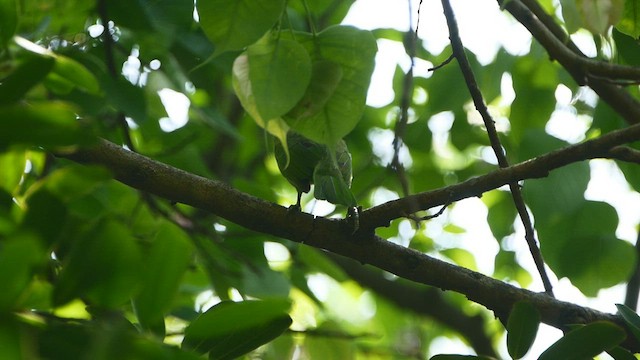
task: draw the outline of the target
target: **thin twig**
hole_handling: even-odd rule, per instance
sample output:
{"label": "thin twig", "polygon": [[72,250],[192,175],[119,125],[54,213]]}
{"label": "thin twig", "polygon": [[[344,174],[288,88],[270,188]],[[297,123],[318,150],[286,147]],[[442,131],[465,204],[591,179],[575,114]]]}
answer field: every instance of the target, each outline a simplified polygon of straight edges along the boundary
{"label": "thin twig", "polygon": [[606,72],[602,73],[584,66],[584,61],[595,61],[585,57],[560,26],[540,6],[535,0],[497,0],[500,6],[513,15],[533,36],[546,50],[551,58],[557,60],[571,75],[578,84],[583,85],[587,84],[610,106],[630,124],[637,124],[640,120],[640,103],[621,87],[602,80],[591,75],[601,75],[606,76],[611,74]]}
{"label": "thin twig", "polygon": [[[112,79],[116,80],[118,77],[118,72],[115,64],[114,51],[115,42],[114,42],[109,25],[110,20],[108,15],[107,0],[98,0],[97,9],[103,28],[102,39],[104,44],[105,54],[105,61],[107,65],[107,69]],[[130,150],[135,151],[135,147],[132,140],[129,127],[125,115],[122,111],[119,111],[116,116],[118,125],[121,127],[125,143]]]}
{"label": "thin twig", "polygon": [[[484,101],[482,94],[478,87],[476,80],[466,55],[464,47],[460,38],[456,18],[449,0],[442,0],[445,15],[448,24],[453,53],[459,64],[476,108],[481,115],[483,119],[491,145],[501,168],[505,168],[509,167],[509,163],[507,159],[502,146],[493,120]],[[523,199],[520,187],[517,182],[511,182],[509,185],[514,203],[525,229],[525,238],[532,256],[542,280],[545,290],[549,295],[553,296],[552,285],[546,271],[544,261],[536,240],[532,222]]]}
{"label": "thin twig", "polygon": [[[409,115],[409,111],[413,94],[413,74],[415,63],[417,32],[417,28],[415,32],[409,31],[405,34],[406,38],[407,53],[410,58],[410,68],[404,77],[403,82],[402,93],[400,103],[400,117],[396,123],[393,144],[394,152],[391,164],[391,168],[396,172],[402,188],[405,197],[410,193],[409,184],[404,166],[399,158],[404,136],[408,122]],[[410,30],[413,24],[413,13],[411,3],[412,0],[408,0],[408,5]]]}
{"label": "thin twig", "polygon": [[428,69],[429,72],[432,72],[437,70],[443,67],[449,63],[455,58],[454,54],[451,54],[445,61],[440,64]]}

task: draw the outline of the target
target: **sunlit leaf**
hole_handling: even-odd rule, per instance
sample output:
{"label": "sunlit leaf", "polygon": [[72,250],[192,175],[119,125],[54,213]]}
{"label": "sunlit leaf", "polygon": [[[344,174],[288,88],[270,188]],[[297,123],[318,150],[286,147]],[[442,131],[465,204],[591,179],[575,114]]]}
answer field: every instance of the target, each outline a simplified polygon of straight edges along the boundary
{"label": "sunlit leaf", "polygon": [[638,39],[640,36],[640,0],[624,0],[624,7],[621,20],[616,24],[616,29],[634,39]]}
{"label": "sunlit leaf", "polygon": [[288,151],[286,135],[289,129],[289,127],[281,117],[263,119],[257,107],[256,100],[250,79],[250,68],[247,54],[242,54],[236,58],[233,64],[232,76],[232,81],[233,87],[243,107],[258,125],[263,128],[269,133],[278,138],[282,143],[285,151]]}
{"label": "sunlit leaf", "polygon": [[[374,37],[370,32],[346,26],[333,26],[321,32],[314,37],[310,34],[301,34],[296,36],[306,48],[314,63],[318,61],[329,61],[336,65],[331,65],[332,78],[336,78],[337,64],[342,70],[342,76],[332,95],[326,102],[323,108],[311,117],[293,118],[285,117],[287,124],[296,131],[317,142],[331,146],[354,129],[363,114],[368,87],[373,68],[375,55],[377,48]],[[328,87],[324,85],[313,91],[323,93],[335,85],[329,83]]]}
{"label": "sunlit leaf", "polygon": [[270,119],[280,117],[289,111],[298,101],[302,97],[311,77],[311,62],[308,54],[304,48],[295,41],[281,36],[277,38],[269,34],[258,42],[248,47],[247,52],[249,67],[249,76],[257,110],[263,119]]}
{"label": "sunlit leaf", "polygon": [[18,307],[18,301],[30,282],[36,266],[42,264],[44,260],[44,250],[38,238],[32,235],[25,233],[16,234],[11,238],[0,241],[0,280],[3,285],[3,290],[0,294],[0,317],[5,316],[9,310],[16,310]]}
{"label": "sunlit leaf", "polygon": [[215,45],[215,55],[226,51],[235,50],[240,50],[261,38],[278,20],[283,10],[285,2],[284,0],[239,0],[235,1],[219,0],[204,0],[196,2],[201,25],[205,33]]}

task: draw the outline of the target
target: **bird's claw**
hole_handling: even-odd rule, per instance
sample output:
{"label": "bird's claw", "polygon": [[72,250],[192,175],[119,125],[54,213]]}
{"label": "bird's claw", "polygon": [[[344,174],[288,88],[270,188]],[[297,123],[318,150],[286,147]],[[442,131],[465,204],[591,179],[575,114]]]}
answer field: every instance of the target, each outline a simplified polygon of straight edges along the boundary
{"label": "bird's claw", "polygon": [[347,211],[347,215],[346,220],[351,230],[351,235],[355,234],[358,230],[360,225],[359,220],[360,220],[359,215],[361,211],[361,207],[349,207]]}

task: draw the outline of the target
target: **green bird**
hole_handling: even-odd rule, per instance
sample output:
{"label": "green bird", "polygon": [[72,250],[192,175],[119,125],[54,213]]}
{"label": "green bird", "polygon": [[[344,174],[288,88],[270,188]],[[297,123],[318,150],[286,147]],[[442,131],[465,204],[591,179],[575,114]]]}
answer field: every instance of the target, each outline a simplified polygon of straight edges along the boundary
{"label": "green bird", "polygon": [[344,205],[348,207],[348,219],[355,233],[359,225],[359,218],[356,200],[350,189],[352,180],[352,159],[346,144],[341,138],[332,149],[328,146],[317,143],[293,131],[289,131],[287,135],[288,157],[280,141],[275,141],[274,153],[279,168],[284,177],[295,187],[298,193],[297,200],[295,207],[300,210],[300,205],[302,193],[310,192],[311,184],[314,184],[314,198],[322,200],[326,200],[331,203]]}

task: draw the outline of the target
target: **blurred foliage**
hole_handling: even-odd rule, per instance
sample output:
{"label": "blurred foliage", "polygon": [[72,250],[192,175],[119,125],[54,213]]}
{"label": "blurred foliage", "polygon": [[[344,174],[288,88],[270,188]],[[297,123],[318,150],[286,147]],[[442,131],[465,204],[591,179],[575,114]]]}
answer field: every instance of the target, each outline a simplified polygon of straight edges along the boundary
{"label": "blurred foliage", "polygon": [[[377,293],[317,249],[246,230],[208,213],[141,193],[112,180],[107,169],[78,165],[53,155],[93,144],[102,137],[157,160],[206,177],[223,181],[239,190],[284,206],[295,202],[296,190],[279,174],[266,131],[282,139],[289,127],[327,145],[344,138],[353,156],[353,193],[364,209],[404,195],[399,176],[391,166],[394,132],[403,95],[412,99],[400,155],[410,193],[432,190],[486,173],[496,168],[483,126],[472,108],[465,82],[455,62],[413,79],[413,88],[405,89],[406,68],[396,67],[393,80],[394,100],[382,107],[364,106],[378,39],[406,42],[407,34],[393,29],[362,30],[340,25],[354,0],[232,1],[192,0],[40,0],[34,1],[0,0],[0,284],[0,359],[196,359],[207,353],[210,359],[245,358],[284,359],[414,359],[432,355],[430,346],[446,336],[468,345],[470,340],[445,323],[401,306],[393,295]],[[586,161],[554,171],[546,178],[524,182],[524,196],[533,215],[545,260],[558,277],[566,277],[587,296],[627,280],[636,261],[632,245],[616,237],[620,216],[610,204],[584,199],[591,175]],[[481,64],[472,53],[468,55],[490,110],[506,122],[499,133],[511,162],[524,161],[569,144],[545,132],[552,116],[564,106],[589,123],[583,138],[621,128],[622,120],[612,109],[572,82],[566,72],[534,41],[528,54],[515,57],[502,48],[490,63]],[[481,205],[487,212],[472,214],[491,230],[496,251],[478,255],[470,244],[478,230],[454,214],[466,204],[452,204],[441,216],[421,224],[399,219],[376,233],[395,242],[527,288],[538,275],[523,269],[518,258],[524,243],[510,195],[501,189],[484,194]],[[606,13],[593,11],[593,1],[560,1],[568,32],[591,30],[611,52],[608,60],[637,66],[639,28],[634,0],[612,1]],[[515,359],[526,354],[535,336],[540,316],[526,304],[517,306],[506,330],[488,312],[456,295],[446,294],[441,298],[467,316],[481,314],[491,347],[505,347],[503,336],[508,329],[507,350]],[[592,356],[606,350],[620,355],[621,329],[610,323],[596,323],[574,330],[544,353],[547,358],[563,358],[579,347],[579,356]],[[303,210],[343,216],[346,209],[304,196]],[[418,43],[417,56],[434,66],[444,63],[451,53],[450,46],[434,54]],[[633,189],[640,189],[639,167],[621,163],[620,168]],[[619,310],[637,335],[639,321],[632,309]],[[511,78],[516,100],[505,102],[503,79]],[[560,104],[556,95],[560,88],[571,91],[572,104]],[[375,273],[381,281],[397,281],[386,274]],[[545,1],[545,10],[557,15],[551,1]],[[458,355],[442,355],[434,358],[464,358]]]}

